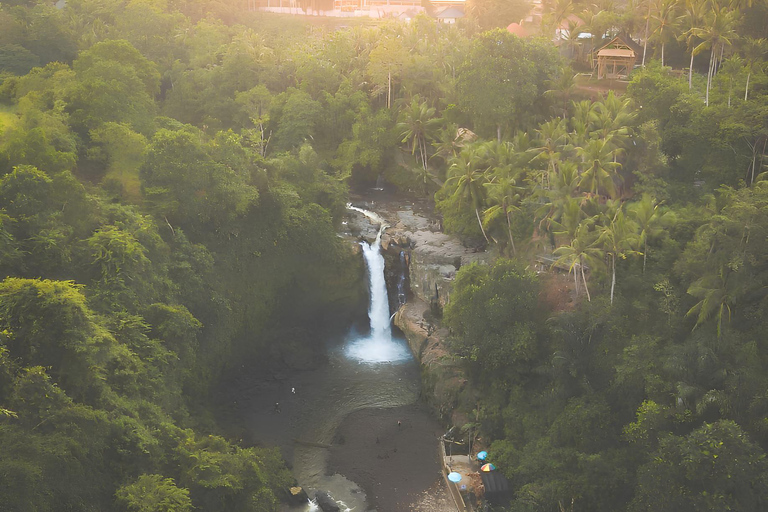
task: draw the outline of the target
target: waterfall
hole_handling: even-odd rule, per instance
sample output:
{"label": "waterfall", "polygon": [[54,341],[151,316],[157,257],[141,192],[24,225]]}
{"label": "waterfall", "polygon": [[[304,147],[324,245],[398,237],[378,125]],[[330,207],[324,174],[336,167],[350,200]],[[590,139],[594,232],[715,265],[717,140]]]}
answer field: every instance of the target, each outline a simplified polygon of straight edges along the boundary
{"label": "waterfall", "polygon": [[368,271],[368,275],[370,299],[368,314],[371,328],[371,338],[387,340],[391,338],[390,318],[389,311],[388,293],[384,276],[385,266],[384,258],[380,251],[381,236],[387,224],[382,224],[374,244],[369,245],[363,241],[362,245],[363,253]]}
{"label": "waterfall", "polygon": [[360,212],[372,221],[380,226],[376,239],[372,244],[361,242],[364,257],[368,273],[369,295],[369,304],[368,313],[370,324],[370,334],[366,337],[352,336],[346,348],[347,357],[368,363],[380,363],[404,361],[411,358],[410,351],[403,340],[393,339],[391,331],[388,294],[384,274],[385,267],[384,258],[381,252],[381,236],[388,226],[384,220],[376,214],[347,204],[348,209]]}

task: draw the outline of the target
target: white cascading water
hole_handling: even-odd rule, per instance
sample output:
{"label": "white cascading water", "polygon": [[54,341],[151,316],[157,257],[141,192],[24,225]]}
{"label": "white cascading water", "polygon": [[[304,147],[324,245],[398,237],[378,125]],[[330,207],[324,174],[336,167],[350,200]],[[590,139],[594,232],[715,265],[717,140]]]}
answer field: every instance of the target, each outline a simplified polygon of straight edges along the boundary
{"label": "white cascading water", "polygon": [[368,271],[370,299],[368,316],[370,321],[371,333],[366,337],[360,337],[351,339],[346,349],[347,357],[368,363],[382,363],[404,361],[410,359],[410,351],[402,340],[393,340],[391,332],[388,295],[384,274],[384,259],[380,249],[382,234],[388,226],[377,214],[349,205],[348,208],[359,212],[380,225],[379,232],[373,244],[361,242],[364,257]]}

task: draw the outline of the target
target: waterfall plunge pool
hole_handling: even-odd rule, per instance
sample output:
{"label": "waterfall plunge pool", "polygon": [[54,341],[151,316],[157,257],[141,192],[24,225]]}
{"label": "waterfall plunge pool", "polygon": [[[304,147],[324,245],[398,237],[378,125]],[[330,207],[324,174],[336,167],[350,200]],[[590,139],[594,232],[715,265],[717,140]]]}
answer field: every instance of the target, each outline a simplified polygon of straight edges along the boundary
{"label": "waterfall plunge pool", "polygon": [[[420,370],[403,337],[393,336],[384,273],[384,259],[379,248],[384,225],[373,243],[361,242],[368,273],[369,295],[368,314],[371,332],[363,333],[351,327],[347,335],[328,342],[327,359],[310,370],[298,370],[269,379],[262,375],[252,375],[236,394],[237,407],[254,442],[268,446],[279,446],[300,485],[312,496],[315,490],[328,491],[340,504],[341,510],[391,512],[407,510],[403,505],[415,493],[422,493],[439,480],[439,464],[434,439],[441,428],[418,401],[420,393]],[[350,207],[382,226],[385,222],[373,213]],[[317,510],[315,504],[285,510],[304,512]]]}

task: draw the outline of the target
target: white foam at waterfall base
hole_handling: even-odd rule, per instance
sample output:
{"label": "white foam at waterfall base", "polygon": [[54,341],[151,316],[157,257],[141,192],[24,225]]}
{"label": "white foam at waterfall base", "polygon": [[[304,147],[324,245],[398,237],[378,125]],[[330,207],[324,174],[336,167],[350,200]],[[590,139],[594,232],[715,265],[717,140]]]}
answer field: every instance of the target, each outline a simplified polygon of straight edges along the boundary
{"label": "white foam at waterfall base", "polygon": [[380,249],[380,239],[385,226],[383,224],[374,244],[361,243],[368,272],[370,299],[368,316],[370,321],[371,330],[368,336],[351,338],[346,346],[345,353],[348,358],[367,363],[391,363],[409,360],[411,356],[410,351],[403,340],[393,339],[390,324],[389,304],[384,273],[384,259]]}

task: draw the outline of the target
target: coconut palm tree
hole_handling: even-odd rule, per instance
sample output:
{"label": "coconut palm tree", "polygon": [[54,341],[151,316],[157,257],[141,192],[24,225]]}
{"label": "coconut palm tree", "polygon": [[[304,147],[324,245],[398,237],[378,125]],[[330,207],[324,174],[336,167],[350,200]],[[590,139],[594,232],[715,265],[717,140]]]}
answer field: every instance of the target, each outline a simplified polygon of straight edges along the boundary
{"label": "coconut palm tree", "polygon": [[661,65],[664,66],[664,54],[665,44],[669,41],[675,38],[680,26],[680,16],[678,12],[678,0],[656,0],[654,3],[654,12],[651,16],[654,28],[650,36],[661,44]]}
{"label": "coconut palm tree", "polygon": [[410,103],[400,112],[399,121],[395,127],[400,131],[401,142],[410,146],[412,156],[418,152],[419,161],[424,170],[428,170],[428,143],[434,139],[436,131],[443,121],[439,118],[435,118],[435,108],[431,107],[416,94],[412,99]]}
{"label": "coconut palm tree", "polygon": [[529,149],[528,152],[535,155],[532,160],[547,161],[547,170],[541,176],[541,187],[545,189],[549,187],[549,184],[552,178],[557,172],[557,164],[560,160],[561,156],[561,151],[567,142],[567,134],[565,120],[557,118],[544,123],[536,131],[537,137],[535,142],[536,146]]}
{"label": "coconut palm tree", "polygon": [[575,75],[570,67],[566,66],[561,69],[559,76],[554,80],[548,82],[549,89],[544,92],[545,97],[552,98],[556,100],[562,101],[562,119],[566,119],[568,111],[568,106],[571,97],[576,90]]}
{"label": "coconut palm tree", "polygon": [[553,253],[557,258],[554,265],[567,265],[569,269],[569,273],[573,272],[576,291],[577,295],[579,292],[578,275],[580,273],[588,301],[591,301],[591,297],[588,287],[585,275],[585,268],[588,266],[593,268],[600,264],[602,259],[602,251],[593,246],[597,233],[591,230],[592,223],[592,219],[586,219],[579,224],[574,236],[569,243],[558,247]]}
{"label": "coconut palm tree", "polygon": [[728,96],[727,105],[730,109],[733,90],[733,83],[744,70],[745,67],[743,59],[737,55],[733,55],[724,61],[721,67],[721,71],[728,83]]}
{"label": "coconut palm tree", "polygon": [[702,27],[705,9],[708,0],[685,0],[681,22],[681,33],[678,39],[685,40],[687,48],[691,55],[689,67],[688,82],[690,90],[692,87],[692,77],[694,58],[701,49],[697,51],[698,45],[696,44],[697,38],[696,33]]}
{"label": "coconut palm tree", "polygon": [[629,212],[639,228],[639,241],[643,246],[643,273],[645,272],[648,249],[648,240],[663,232],[662,221],[663,223],[663,212],[661,208],[661,203],[656,201],[653,197],[648,194],[644,194],[641,200],[634,203],[629,207]]}
{"label": "coconut palm tree", "polygon": [[590,116],[593,129],[591,136],[608,141],[614,151],[614,162],[618,155],[618,151],[623,149],[632,133],[632,125],[636,117],[630,106],[632,100],[615,95],[613,91],[609,91],[608,95],[600,102],[595,103]]}
{"label": "coconut palm tree", "polygon": [[722,333],[723,318],[727,313],[727,319],[730,320],[733,308],[744,284],[740,282],[746,273],[736,273],[723,264],[717,273],[705,275],[692,283],[688,290],[688,294],[700,299],[688,312],[685,316],[696,315],[696,322],[694,329],[705,322],[714,315],[717,314],[717,333],[719,338]]}
{"label": "coconut palm tree", "polygon": [[577,150],[582,163],[582,167],[579,185],[580,190],[596,195],[601,191],[605,191],[610,197],[614,197],[617,192],[614,180],[618,178],[616,171],[622,165],[614,161],[615,150],[611,148],[610,141],[603,139],[594,139],[588,141],[585,146]]}
{"label": "coconut palm tree", "polygon": [[542,189],[538,189],[534,192],[536,197],[541,203],[535,213],[535,217],[542,220],[539,223],[539,229],[548,232],[552,235],[552,226],[559,221],[562,216],[568,202],[578,190],[578,186],[580,179],[578,167],[575,162],[569,160],[560,162],[557,166],[560,172],[555,175],[549,190]]}
{"label": "coconut palm tree", "polygon": [[484,202],[485,196],[484,183],[488,181],[487,166],[481,166],[482,160],[478,145],[464,147],[457,157],[452,158],[448,171],[448,178],[445,185],[455,184],[454,199],[458,200],[460,206],[464,199],[474,209],[480,229],[487,243],[489,240],[482,223],[479,211]]}
{"label": "coconut palm tree", "polygon": [[711,50],[707,79],[705,103],[708,107],[709,101],[709,93],[711,86],[713,77],[717,69],[717,53],[722,54],[725,46],[730,46],[736,37],[735,27],[738,21],[738,12],[729,10],[725,8],[713,4],[710,13],[704,17],[704,25],[694,30],[694,34],[703,41],[696,48],[697,52],[707,48]]}
{"label": "coconut palm tree", "polygon": [[611,306],[613,302],[616,279],[616,264],[618,258],[625,259],[628,255],[639,254],[634,248],[638,242],[637,229],[637,225],[624,214],[623,208],[618,207],[611,221],[597,228],[599,234],[594,246],[603,250],[606,256],[610,258],[611,274],[611,285],[610,300]]}
{"label": "coconut palm tree", "polygon": [[762,38],[758,39],[748,37],[743,40],[742,51],[747,69],[747,75],[744,100],[748,101],[748,96],[750,80],[751,75],[758,63],[763,62],[765,56],[768,51],[768,41]]}
{"label": "coconut palm tree", "polygon": [[493,205],[483,211],[483,218],[486,226],[491,227],[500,217],[504,219],[511,249],[513,255],[516,255],[516,249],[512,232],[511,215],[515,212],[520,210],[520,204],[525,188],[517,185],[517,176],[508,173],[504,175],[499,174],[495,176],[488,182],[484,184],[487,190],[488,202]]}

